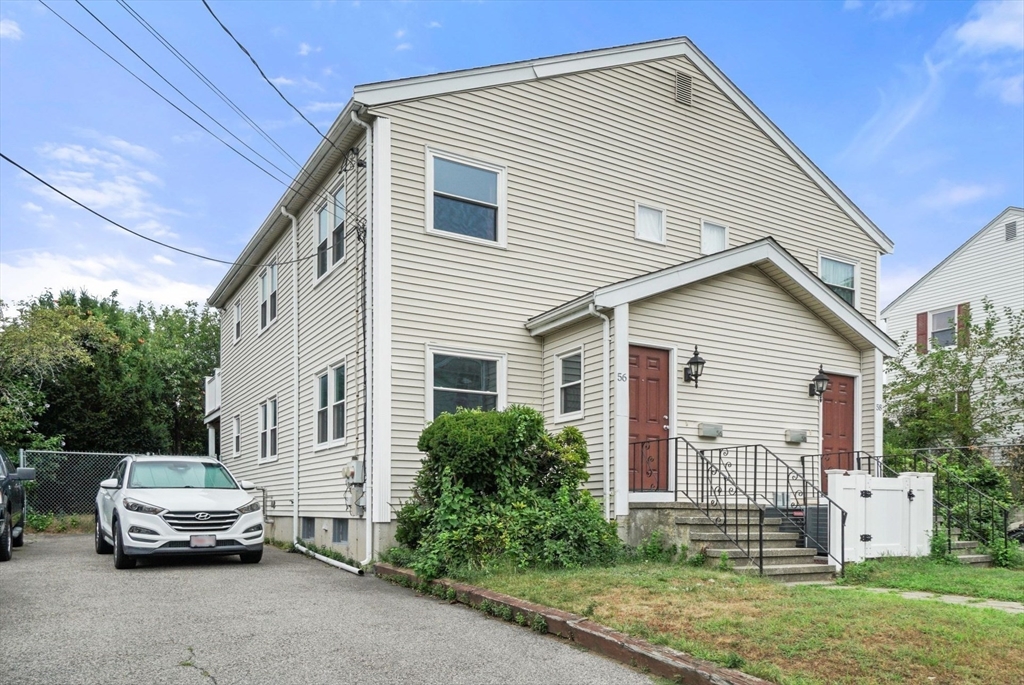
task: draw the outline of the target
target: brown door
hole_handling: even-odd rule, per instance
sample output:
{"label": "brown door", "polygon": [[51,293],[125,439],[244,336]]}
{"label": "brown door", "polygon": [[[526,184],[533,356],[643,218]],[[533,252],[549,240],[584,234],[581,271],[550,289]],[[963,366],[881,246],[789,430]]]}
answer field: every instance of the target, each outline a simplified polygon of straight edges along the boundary
{"label": "brown door", "polygon": [[630,491],[669,491],[669,457],[671,452],[669,442],[669,351],[635,346],[629,346],[629,391]]}
{"label": "brown door", "polygon": [[826,390],[822,397],[823,408],[822,413],[822,460],[821,469],[822,489],[827,492],[827,475],[825,471],[829,469],[844,469],[851,470],[855,468],[854,449],[855,414],[854,393],[855,378],[839,375],[829,374],[829,382]]}

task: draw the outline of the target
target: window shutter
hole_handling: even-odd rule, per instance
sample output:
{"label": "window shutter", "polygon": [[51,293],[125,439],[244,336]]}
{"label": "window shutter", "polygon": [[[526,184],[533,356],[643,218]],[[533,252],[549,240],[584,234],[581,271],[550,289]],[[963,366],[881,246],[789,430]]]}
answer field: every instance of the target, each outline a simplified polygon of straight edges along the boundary
{"label": "window shutter", "polygon": [[958,346],[966,346],[969,342],[969,332],[968,321],[970,317],[970,303],[962,303],[957,306],[957,342]]}
{"label": "window shutter", "polygon": [[917,314],[916,333],[916,340],[917,350],[919,354],[923,354],[927,352],[928,344],[928,312]]}

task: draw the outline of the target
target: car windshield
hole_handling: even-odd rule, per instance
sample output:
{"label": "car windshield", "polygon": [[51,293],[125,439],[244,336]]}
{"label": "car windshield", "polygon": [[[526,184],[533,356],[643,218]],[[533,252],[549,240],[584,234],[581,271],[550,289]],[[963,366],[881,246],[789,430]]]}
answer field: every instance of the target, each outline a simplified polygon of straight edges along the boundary
{"label": "car windshield", "polygon": [[150,461],[136,462],[132,467],[128,487],[141,489],[152,488],[194,488],[217,489],[237,489],[237,485],[225,468],[219,464],[191,461],[169,461]]}

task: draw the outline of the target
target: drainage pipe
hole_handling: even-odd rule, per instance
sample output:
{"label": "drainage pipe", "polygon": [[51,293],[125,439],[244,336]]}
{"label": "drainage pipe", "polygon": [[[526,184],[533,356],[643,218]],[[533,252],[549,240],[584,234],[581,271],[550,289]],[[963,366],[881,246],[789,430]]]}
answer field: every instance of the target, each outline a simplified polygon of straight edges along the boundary
{"label": "drainage pipe", "polygon": [[372,269],[373,218],[373,130],[371,126],[360,119],[356,111],[350,113],[352,122],[362,127],[365,131],[366,144],[364,145],[366,164],[365,184],[366,204],[366,226],[364,246],[365,271],[368,283],[364,283],[364,319],[369,332],[366,336],[362,365],[365,391],[364,426],[364,485],[363,483],[366,547],[366,557],[361,563],[364,567],[373,561],[374,555],[372,512],[373,512],[372,488],[373,466],[373,433],[371,425],[373,413],[373,390],[367,370],[373,362],[373,343],[372,284],[375,276]]}
{"label": "drainage pipe", "polygon": [[341,569],[360,576],[364,575],[363,569],[352,566],[330,558],[317,553],[296,543],[294,547],[301,552],[318,560]]}
{"label": "drainage pipe", "polygon": [[281,214],[290,220],[292,229],[292,262],[291,266],[292,284],[292,320],[293,372],[293,399],[292,403],[293,421],[293,533],[292,538],[293,542],[299,539],[299,387],[300,379],[299,356],[299,317],[298,242],[297,218],[288,212],[284,204],[280,208]]}
{"label": "drainage pipe", "polygon": [[610,320],[608,316],[598,311],[592,302],[589,306],[589,315],[602,319],[602,375],[603,379],[602,388],[602,422],[603,444],[603,483],[604,515],[606,520],[610,520],[610,419],[609,415],[610,407],[610,395],[609,391],[610,375]]}

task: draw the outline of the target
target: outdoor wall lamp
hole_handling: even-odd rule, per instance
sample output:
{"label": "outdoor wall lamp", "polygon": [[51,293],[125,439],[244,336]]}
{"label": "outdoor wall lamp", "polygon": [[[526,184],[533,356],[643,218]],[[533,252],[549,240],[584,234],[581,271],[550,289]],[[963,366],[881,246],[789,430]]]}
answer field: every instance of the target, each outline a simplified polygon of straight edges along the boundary
{"label": "outdoor wall lamp", "polygon": [[820,403],[822,400],[823,394],[827,388],[829,377],[823,373],[823,365],[819,365],[819,370],[817,374],[809,385],[809,396],[818,398]]}
{"label": "outdoor wall lamp", "polygon": [[698,378],[702,375],[705,362],[705,360],[699,356],[697,346],[695,346],[694,353],[688,362],[684,370],[684,382],[693,382],[695,387],[698,387]]}

